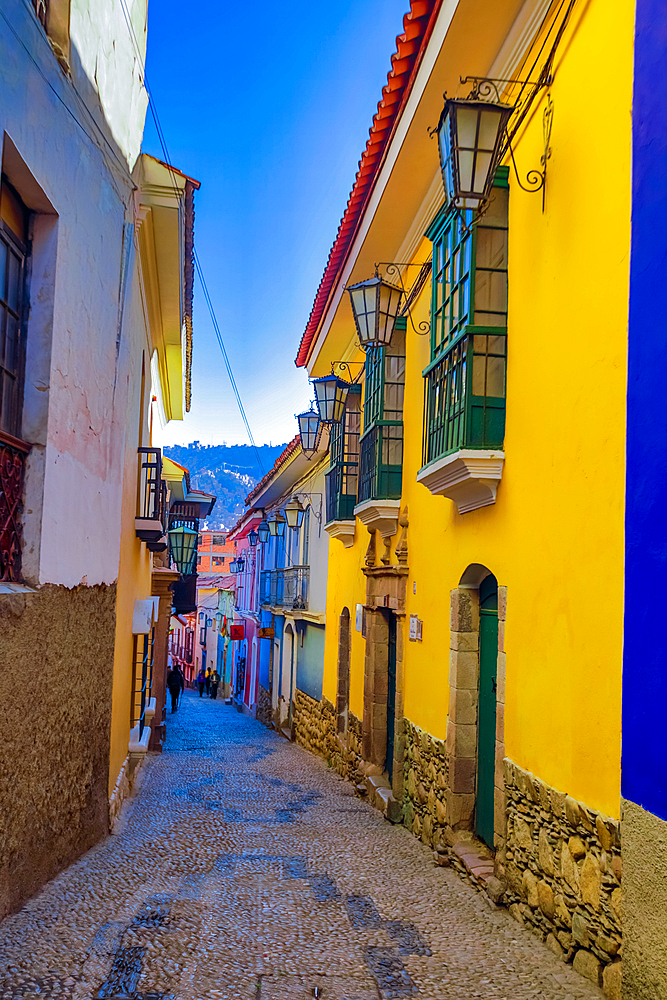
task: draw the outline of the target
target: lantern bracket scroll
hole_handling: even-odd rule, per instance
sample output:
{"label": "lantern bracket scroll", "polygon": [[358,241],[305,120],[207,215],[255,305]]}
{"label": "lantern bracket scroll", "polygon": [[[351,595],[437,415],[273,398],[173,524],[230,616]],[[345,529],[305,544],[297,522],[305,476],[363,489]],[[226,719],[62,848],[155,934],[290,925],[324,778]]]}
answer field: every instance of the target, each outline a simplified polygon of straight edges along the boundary
{"label": "lantern bracket scroll", "polygon": [[[415,334],[416,333],[423,336],[429,334],[431,327],[429,322],[425,320],[416,325],[412,315],[411,306],[424,286],[426,280],[431,273],[431,260],[424,262],[375,262],[375,274],[379,277],[379,268],[384,266],[388,277],[397,279],[400,283],[404,298],[404,303],[401,310],[402,316],[406,311]],[[420,268],[419,274],[411,286],[406,289],[400,268],[415,267]]]}

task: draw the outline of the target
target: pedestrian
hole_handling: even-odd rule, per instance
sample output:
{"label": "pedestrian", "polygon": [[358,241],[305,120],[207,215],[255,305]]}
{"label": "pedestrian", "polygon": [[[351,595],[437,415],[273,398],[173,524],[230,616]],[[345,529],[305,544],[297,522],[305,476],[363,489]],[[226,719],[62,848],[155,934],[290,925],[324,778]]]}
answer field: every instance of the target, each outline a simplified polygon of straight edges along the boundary
{"label": "pedestrian", "polygon": [[172,713],[176,712],[178,705],[179,696],[181,691],[181,686],[182,676],[176,668],[169,668],[167,675],[167,687],[169,691],[171,700],[171,709]]}
{"label": "pedestrian", "polygon": [[203,668],[201,669],[197,677],[197,683],[199,690],[199,694],[200,698],[202,698],[205,685],[205,676]]}
{"label": "pedestrian", "polygon": [[205,675],[205,684],[207,696],[211,695],[210,694],[211,672],[210,668],[207,668]]}
{"label": "pedestrian", "polygon": [[185,679],[181,669],[177,663],[175,670],[178,676],[179,680],[179,688],[177,704],[177,708],[178,708],[182,699],[183,693],[185,686]]}
{"label": "pedestrian", "polygon": [[217,697],[217,693],[221,678],[216,668],[211,676],[211,692],[210,696],[214,701]]}

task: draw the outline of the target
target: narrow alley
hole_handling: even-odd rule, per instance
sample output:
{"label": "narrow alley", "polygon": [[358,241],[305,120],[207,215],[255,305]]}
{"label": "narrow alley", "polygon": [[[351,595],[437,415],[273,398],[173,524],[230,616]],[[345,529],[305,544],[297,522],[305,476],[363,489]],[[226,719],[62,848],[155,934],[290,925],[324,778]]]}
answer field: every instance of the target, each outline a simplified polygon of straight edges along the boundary
{"label": "narrow alley", "polygon": [[171,715],[165,753],[150,760],[135,798],[126,807],[117,832],[89,851],[2,925],[0,983],[1,1000],[124,998],[139,1000],[230,1000],[240,998],[283,1000],[320,996],[326,1000],[363,1000],[408,997],[499,1000],[570,1000],[602,996],[600,992],[552,955],[538,940],[451,870],[435,867],[430,851],[401,826],[391,826],[322,761],[229,707],[188,692],[177,715]]}

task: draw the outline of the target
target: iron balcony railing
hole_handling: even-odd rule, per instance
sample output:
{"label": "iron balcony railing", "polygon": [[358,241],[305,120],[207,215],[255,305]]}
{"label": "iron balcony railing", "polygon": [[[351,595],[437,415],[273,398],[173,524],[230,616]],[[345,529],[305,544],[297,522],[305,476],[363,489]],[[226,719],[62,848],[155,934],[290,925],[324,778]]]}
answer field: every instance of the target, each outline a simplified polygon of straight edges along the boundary
{"label": "iron balcony railing", "polygon": [[403,442],[403,422],[391,421],[378,421],[361,437],[359,489],[358,499],[359,503],[372,499],[396,499],[401,497]]}
{"label": "iron balcony railing", "polygon": [[0,582],[19,582],[21,575],[22,529],[23,488],[26,457],[30,449],[29,445],[0,431]]}
{"label": "iron balcony railing", "polygon": [[142,447],[138,449],[139,461],[139,490],[137,515],[135,521],[136,536],[146,543],[152,551],[163,551],[167,547],[166,538],[168,506],[166,483],[162,477],[161,449]]}
{"label": "iron balcony railing", "polygon": [[260,604],[275,607],[281,607],[294,610],[308,610],[309,566],[294,566],[287,568],[261,571],[260,580]]}
{"label": "iron balcony railing", "polygon": [[425,385],[423,454],[423,466],[463,448],[478,449],[499,448],[503,447],[505,423],[506,332],[505,328],[468,326],[424,371]]}

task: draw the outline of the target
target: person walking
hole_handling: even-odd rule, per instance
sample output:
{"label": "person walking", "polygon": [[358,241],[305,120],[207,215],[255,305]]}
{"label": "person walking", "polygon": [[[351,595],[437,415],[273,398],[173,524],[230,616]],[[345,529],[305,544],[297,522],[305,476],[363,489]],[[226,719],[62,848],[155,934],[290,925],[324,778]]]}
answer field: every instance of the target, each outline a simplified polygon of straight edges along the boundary
{"label": "person walking", "polygon": [[185,686],[185,679],[182,671],[180,665],[176,664],[175,670],[178,676],[179,682],[179,688],[177,704],[177,708],[179,707],[182,699],[183,693]]}
{"label": "person walking", "polygon": [[211,672],[210,668],[207,668],[205,675],[205,684],[207,696],[211,695],[210,694]]}
{"label": "person walking", "polygon": [[170,694],[171,702],[171,709],[172,713],[177,711],[179,697],[181,690],[182,676],[177,669],[172,667],[168,670],[166,683]]}
{"label": "person walking", "polygon": [[202,698],[205,685],[205,676],[203,668],[201,669],[197,677],[197,683],[199,690],[199,694],[200,698]]}
{"label": "person walking", "polygon": [[216,668],[211,675],[211,692],[210,697],[215,700],[217,696],[218,687],[220,683],[220,676]]}

